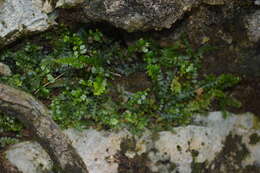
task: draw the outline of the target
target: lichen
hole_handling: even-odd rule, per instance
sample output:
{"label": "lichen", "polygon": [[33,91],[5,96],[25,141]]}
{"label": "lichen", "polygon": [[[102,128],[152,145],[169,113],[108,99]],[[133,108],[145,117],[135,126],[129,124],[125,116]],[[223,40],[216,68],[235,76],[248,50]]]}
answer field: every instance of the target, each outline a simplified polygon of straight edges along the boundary
{"label": "lichen", "polygon": [[256,129],[260,129],[260,118],[256,116],[254,116],[253,124],[253,128]]}

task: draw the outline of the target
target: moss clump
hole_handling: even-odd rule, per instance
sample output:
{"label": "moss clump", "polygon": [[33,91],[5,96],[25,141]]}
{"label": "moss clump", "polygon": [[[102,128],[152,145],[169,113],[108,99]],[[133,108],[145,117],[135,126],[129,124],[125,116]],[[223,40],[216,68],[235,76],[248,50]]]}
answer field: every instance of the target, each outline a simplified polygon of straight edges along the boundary
{"label": "moss clump", "polygon": [[253,127],[255,129],[260,129],[260,118],[256,116],[254,116]]}
{"label": "moss clump", "polygon": [[250,140],[249,144],[254,145],[258,143],[259,141],[260,143],[260,136],[256,133],[255,133],[251,135],[249,139],[250,139]]}
{"label": "moss clump", "polygon": [[146,153],[139,155],[137,154],[133,157],[135,158],[129,158],[125,155],[128,151],[132,151],[135,152],[136,150],[136,142],[134,138],[127,138],[123,140],[122,141],[120,147],[120,152],[117,153],[116,156],[115,156],[118,161],[118,165],[119,165],[118,169],[118,173],[152,173],[148,166],[149,159]]}
{"label": "moss clump", "polygon": [[132,138],[126,138],[123,140],[122,141],[120,145],[120,148],[122,153],[126,153],[127,151],[131,151],[135,152],[136,150],[136,141],[134,137],[130,137]]}

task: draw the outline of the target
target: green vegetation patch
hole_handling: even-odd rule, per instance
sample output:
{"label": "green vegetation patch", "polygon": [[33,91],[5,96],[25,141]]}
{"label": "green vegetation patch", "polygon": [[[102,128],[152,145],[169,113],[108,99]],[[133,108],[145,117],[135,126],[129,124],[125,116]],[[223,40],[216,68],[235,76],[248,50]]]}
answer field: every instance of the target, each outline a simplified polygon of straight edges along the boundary
{"label": "green vegetation patch", "polygon": [[127,47],[119,41],[105,36],[99,31],[88,30],[82,29],[74,33],[63,27],[52,32],[38,36],[38,41],[23,43],[10,50],[2,52],[0,61],[10,66],[13,72],[12,76],[0,77],[0,82],[25,90],[39,99],[51,109],[53,118],[63,129],[71,127],[79,129],[93,127],[99,129],[109,129],[114,128],[118,129],[126,127],[134,132],[147,128],[156,130],[169,129],[175,126],[190,124],[192,115],[210,110],[213,102],[218,104],[224,110],[226,106],[236,106],[240,104],[228,95],[226,90],[238,83],[240,78],[228,74],[203,76],[199,75],[203,53],[211,49],[208,45],[194,51],[184,37],[171,47],[162,48],[152,40],[140,39]]}
{"label": "green vegetation patch", "polygon": [[260,137],[257,133],[253,133],[252,136],[251,134],[249,138],[250,140],[249,144],[254,145],[258,143],[259,141],[260,143]]}

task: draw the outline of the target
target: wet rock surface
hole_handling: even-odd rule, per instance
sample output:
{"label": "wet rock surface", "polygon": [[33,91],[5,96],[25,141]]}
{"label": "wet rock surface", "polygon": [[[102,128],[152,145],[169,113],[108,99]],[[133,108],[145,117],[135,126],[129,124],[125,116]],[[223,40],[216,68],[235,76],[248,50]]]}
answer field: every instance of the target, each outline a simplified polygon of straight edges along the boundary
{"label": "wet rock surface", "polygon": [[[64,131],[72,141],[73,145],[83,159],[87,166],[90,173],[126,173],[130,172],[143,173],[169,173],[174,172],[187,173],[196,171],[213,173],[218,172],[231,173],[239,172],[243,173],[247,171],[251,173],[256,173],[260,168],[260,121],[252,114],[231,115],[224,118],[220,112],[213,112],[206,116],[196,116],[192,125],[185,127],[179,127],[175,128],[171,131],[156,132],[146,131],[140,136],[136,136],[131,134],[127,131],[114,132],[98,131],[91,129],[80,132],[72,129]],[[40,173],[45,171],[51,167],[51,163],[48,156],[38,144],[33,142],[24,142],[10,147],[5,153],[5,159],[13,165],[17,167],[21,172],[32,173]]]}

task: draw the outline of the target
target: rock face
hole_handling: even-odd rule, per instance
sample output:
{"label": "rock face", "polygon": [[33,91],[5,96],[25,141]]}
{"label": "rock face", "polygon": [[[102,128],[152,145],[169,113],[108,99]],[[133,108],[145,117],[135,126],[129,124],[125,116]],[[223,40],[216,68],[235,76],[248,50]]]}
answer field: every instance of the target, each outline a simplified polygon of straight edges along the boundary
{"label": "rock face", "polygon": [[20,37],[30,33],[37,32],[45,31],[51,24],[48,18],[47,14],[43,13],[42,11],[43,9],[38,8],[40,7],[42,2],[38,0],[0,0],[0,47],[9,43],[10,43]]}
{"label": "rock face", "polygon": [[185,13],[191,10],[191,8],[197,5],[199,1],[195,0],[162,0],[164,1],[156,0],[139,0],[135,1],[119,0],[95,0],[90,2],[84,9],[86,16],[92,20],[101,21],[105,21],[111,23],[117,27],[119,27],[129,31],[142,30],[155,29],[170,28],[177,20],[182,18]]}
{"label": "rock face", "polygon": [[[40,32],[44,31],[53,24],[51,15],[47,16],[56,9],[56,11],[63,11],[59,8],[69,8],[66,12],[67,14],[65,18],[72,18],[82,23],[97,22],[107,22],[119,28],[122,28],[128,31],[136,31],[157,30],[174,27],[176,29],[175,24],[184,19],[186,20],[188,16],[193,17],[194,12],[196,16],[197,7],[212,6],[219,8],[220,10],[231,9],[238,9],[236,13],[238,13],[244,2],[243,0],[232,0],[228,1],[224,0],[92,0],[90,1],[78,0],[0,0],[0,45],[6,45],[20,37],[35,32]],[[250,34],[249,37],[255,41],[259,36],[259,28],[257,28],[259,24],[259,15],[257,13],[248,17],[248,29]],[[221,18],[216,14],[210,18],[213,22],[217,20],[221,23]],[[246,3],[253,5],[254,3],[258,5],[258,1],[251,1]],[[70,9],[72,8],[76,8],[72,16]],[[241,6],[235,8],[235,4],[240,4]],[[232,17],[233,13],[225,15]]]}
{"label": "rock face", "polygon": [[[131,134],[127,131],[113,132],[98,131],[90,129],[81,132],[71,129],[64,131],[68,136],[88,167],[90,173],[121,173],[129,171],[143,173],[143,172],[168,173],[178,172],[181,173],[189,173],[197,171],[205,173],[213,173],[217,172],[230,173],[258,173],[260,166],[260,123],[253,114],[231,115],[224,119],[220,112],[213,112],[206,116],[196,116],[193,125],[175,128],[171,131],[165,131],[157,133],[153,133],[147,130],[143,135],[138,137]],[[28,173],[43,173],[51,167],[51,163],[48,156],[37,143],[29,142],[24,142],[11,147],[5,152],[5,156],[8,162],[17,167],[21,172]]]}

